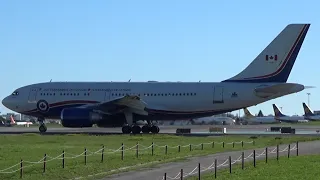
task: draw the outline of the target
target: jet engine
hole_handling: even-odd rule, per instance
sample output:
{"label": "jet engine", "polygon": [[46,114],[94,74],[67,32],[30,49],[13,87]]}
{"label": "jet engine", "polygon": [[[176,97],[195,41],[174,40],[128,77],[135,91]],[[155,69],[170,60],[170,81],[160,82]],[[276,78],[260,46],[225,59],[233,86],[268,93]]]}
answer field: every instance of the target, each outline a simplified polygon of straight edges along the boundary
{"label": "jet engine", "polygon": [[80,127],[92,127],[92,125],[102,120],[102,116],[99,114],[89,109],[73,108],[65,108],[67,109],[63,109],[61,113],[61,122],[64,127],[75,127],[73,128]]}

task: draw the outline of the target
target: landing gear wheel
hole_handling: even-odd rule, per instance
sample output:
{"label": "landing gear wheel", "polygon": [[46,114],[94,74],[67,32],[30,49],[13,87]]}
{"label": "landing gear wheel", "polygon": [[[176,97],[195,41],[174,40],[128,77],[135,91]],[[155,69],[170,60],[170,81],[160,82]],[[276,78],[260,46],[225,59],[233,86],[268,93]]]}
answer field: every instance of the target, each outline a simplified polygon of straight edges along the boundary
{"label": "landing gear wheel", "polygon": [[141,130],[141,127],[136,125],[135,124],[132,128],[132,134],[140,134]]}
{"label": "landing gear wheel", "polygon": [[39,131],[42,133],[46,132],[47,131],[47,127],[43,124],[42,123],[39,127]]}
{"label": "landing gear wheel", "polygon": [[151,132],[155,134],[158,133],[159,133],[160,130],[158,126],[153,125],[151,128]]}
{"label": "landing gear wheel", "polygon": [[131,127],[127,125],[126,125],[122,127],[122,130],[123,134],[130,134],[131,132]]}
{"label": "landing gear wheel", "polygon": [[149,133],[151,131],[151,127],[148,125],[144,125],[142,128],[142,132],[145,133]]}

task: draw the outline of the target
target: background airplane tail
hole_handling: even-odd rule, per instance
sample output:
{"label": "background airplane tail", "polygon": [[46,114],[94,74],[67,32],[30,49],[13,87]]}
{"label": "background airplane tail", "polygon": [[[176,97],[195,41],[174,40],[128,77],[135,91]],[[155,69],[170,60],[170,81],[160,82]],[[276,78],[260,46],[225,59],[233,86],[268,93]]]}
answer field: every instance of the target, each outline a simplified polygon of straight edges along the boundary
{"label": "background airplane tail", "polygon": [[243,109],[245,116],[246,117],[250,117],[248,118],[254,117],[247,108],[243,108]]}
{"label": "background airplane tail", "polygon": [[258,117],[263,117],[264,116],[261,110],[260,110],[258,114]]}
{"label": "background airplane tail", "polygon": [[11,124],[15,124],[16,123],[12,115],[11,114],[10,119]]}
{"label": "background airplane tail", "polygon": [[307,106],[309,105],[306,105],[303,101],[303,106],[305,115],[308,116],[313,115],[313,114],[312,110]]}
{"label": "background airplane tail", "polygon": [[288,78],[297,57],[306,35],[311,24],[290,24],[285,27],[275,39],[252,61],[244,70],[235,76],[229,79],[222,81],[223,82],[276,82],[280,83],[282,82],[286,82]]}
{"label": "background airplane tail", "polygon": [[282,110],[278,110],[280,109],[274,104],[273,103],[273,108],[275,116],[275,117],[279,117],[286,116],[280,111]]}

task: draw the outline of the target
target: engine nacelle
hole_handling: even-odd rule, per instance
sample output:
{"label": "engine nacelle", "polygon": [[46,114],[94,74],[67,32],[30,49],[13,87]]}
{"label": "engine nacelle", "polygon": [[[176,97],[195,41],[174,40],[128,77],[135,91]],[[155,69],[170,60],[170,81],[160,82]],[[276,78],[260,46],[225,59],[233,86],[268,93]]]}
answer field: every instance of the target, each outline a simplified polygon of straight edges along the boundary
{"label": "engine nacelle", "polygon": [[65,108],[67,109],[63,109],[61,113],[61,122],[64,127],[92,127],[92,125],[96,123],[102,119],[102,117],[100,114],[96,113],[91,110],[87,109],[73,108]]}

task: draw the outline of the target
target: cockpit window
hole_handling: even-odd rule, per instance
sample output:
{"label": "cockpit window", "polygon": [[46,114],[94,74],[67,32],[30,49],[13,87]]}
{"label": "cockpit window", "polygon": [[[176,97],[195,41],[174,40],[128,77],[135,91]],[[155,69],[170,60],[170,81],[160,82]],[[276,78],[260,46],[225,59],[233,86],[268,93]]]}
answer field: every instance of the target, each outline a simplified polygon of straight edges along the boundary
{"label": "cockpit window", "polygon": [[11,94],[14,96],[16,96],[20,94],[18,93],[20,92],[16,91]]}

